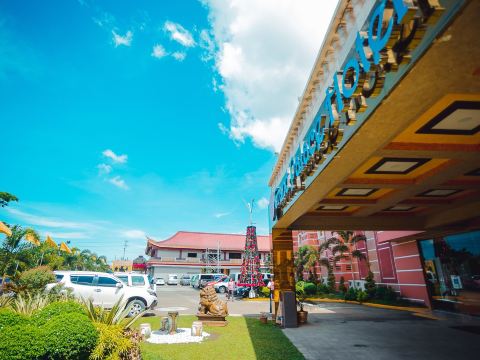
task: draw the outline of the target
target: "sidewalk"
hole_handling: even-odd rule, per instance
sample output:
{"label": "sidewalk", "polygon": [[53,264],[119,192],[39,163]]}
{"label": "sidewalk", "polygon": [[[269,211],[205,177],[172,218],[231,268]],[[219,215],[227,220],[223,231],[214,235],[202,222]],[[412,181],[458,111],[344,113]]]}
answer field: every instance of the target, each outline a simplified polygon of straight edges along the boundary
{"label": "sidewalk", "polygon": [[303,354],[306,359],[339,360],[345,360],[353,357],[357,360],[368,360],[383,359],[387,360],[420,359],[433,359],[472,358],[476,358],[480,352],[480,343],[478,335],[480,331],[480,319],[437,312],[433,312],[433,317],[441,319],[442,321],[415,315],[419,313],[341,303],[324,303],[308,306],[309,316],[308,323],[298,328],[284,329],[284,333]]}

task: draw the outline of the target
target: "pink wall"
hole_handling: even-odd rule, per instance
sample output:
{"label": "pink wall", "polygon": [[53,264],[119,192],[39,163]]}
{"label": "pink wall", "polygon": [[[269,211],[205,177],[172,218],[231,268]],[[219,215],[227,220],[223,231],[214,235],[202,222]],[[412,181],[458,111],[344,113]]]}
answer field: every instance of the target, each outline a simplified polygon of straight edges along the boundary
{"label": "pink wall", "polygon": [[[357,248],[366,255],[376,282],[380,285],[390,286],[403,297],[411,301],[422,303],[427,306],[431,306],[428,294],[419,251],[416,239],[411,241],[411,237],[422,232],[415,231],[385,231],[379,232],[367,231],[363,233],[368,241],[358,244]],[[344,277],[346,283],[350,280],[354,279],[358,280],[366,277],[368,270],[366,262],[357,263],[357,260],[341,259],[334,270],[337,283],[340,281],[340,277]],[[294,251],[297,251],[300,246],[306,245],[317,246],[332,235],[330,231],[320,232],[303,232],[293,231]],[[325,268],[316,267],[317,274],[323,277],[328,276]],[[308,272],[304,272],[304,277],[308,278]],[[324,255],[329,256],[328,250]]]}

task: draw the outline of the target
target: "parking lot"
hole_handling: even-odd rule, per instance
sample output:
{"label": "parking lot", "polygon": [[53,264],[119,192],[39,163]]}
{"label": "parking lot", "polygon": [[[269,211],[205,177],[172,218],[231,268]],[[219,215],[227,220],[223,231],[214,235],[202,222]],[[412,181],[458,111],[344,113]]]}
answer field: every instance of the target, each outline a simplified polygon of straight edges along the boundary
{"label": "parking lot", "polygon": [[[157,286],[158,305],[154,311],[158,313],[164,313],[168,311],[179,311],[180,314],[194,314],[197,312],[199,300],[199,290],[195,289],[190,286],[170,285]],[[228,310],[231,315],[257,315],[261,312],[269,312],[269,301],[258,301],[236,300],[228,302]],[[226,294],[218,294],[219,298],[226,301]]]}

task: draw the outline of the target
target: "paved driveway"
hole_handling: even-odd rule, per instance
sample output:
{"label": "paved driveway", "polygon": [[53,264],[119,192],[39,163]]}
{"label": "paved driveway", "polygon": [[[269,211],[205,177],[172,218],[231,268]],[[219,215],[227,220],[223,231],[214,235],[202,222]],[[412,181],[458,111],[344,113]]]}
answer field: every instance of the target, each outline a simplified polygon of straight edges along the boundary
{"label": "paved driveway", "polygon": [[[194,314],[198,311],[199,295],[199,289],[194,289],[190,286],[173,286],[165,285],[163,286],[157,286],[158,305],[155,312],[160,313],[164,313],[168,311],[179,311],[180,314]],[[262,312],[269,312],[269,305],[268,301],[247,301],[237,300],[235,301],[229,301],[227,304],[229,311],[231,315],[239,314],[244,315],[258,315]],[[218,293],[219,299],[226,300],[225,295]]]}
{"label": "paved driveway", "polygon": [[303,354],[308,359],[334,360],[339,359],[344,360],[383,359],[387,360],[406,359],[480,359],[480,320],[459,316],[451,316],[444,320],[433,320],[415,316],[409,312],[373,308],[365,306],[345,304],[321,304],[317,310],[321,313],[309,314],[309,323],[295,329],[285,329],[284,332]]}

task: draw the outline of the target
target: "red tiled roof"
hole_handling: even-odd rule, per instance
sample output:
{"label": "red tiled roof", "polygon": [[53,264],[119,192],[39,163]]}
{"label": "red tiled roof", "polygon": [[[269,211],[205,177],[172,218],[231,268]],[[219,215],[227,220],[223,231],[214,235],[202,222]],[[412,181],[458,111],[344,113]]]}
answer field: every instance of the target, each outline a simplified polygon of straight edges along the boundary
{"label": "red tiled roof", "polygon": [[[147,248],[152,246],[158,248],[170,248],[203,249],[209,248],[216,249],[217,247],[217,240],[221,250],[244,250],[245,244],[245,235],[239,234],[231,234],[211,233],[197,232],[179,231],[171,237],[162,241],[157,241],[148,237]],[[271,251],[271,241],[269,236],[257,235],[257,239],[259,251]]]}

